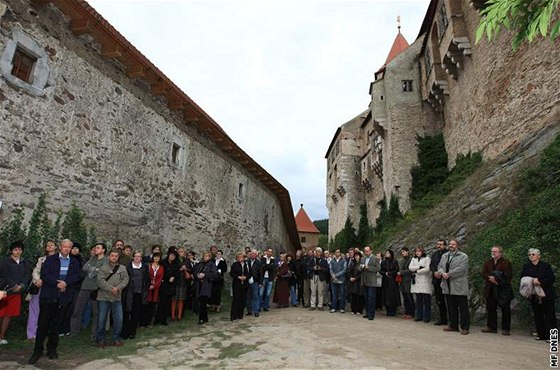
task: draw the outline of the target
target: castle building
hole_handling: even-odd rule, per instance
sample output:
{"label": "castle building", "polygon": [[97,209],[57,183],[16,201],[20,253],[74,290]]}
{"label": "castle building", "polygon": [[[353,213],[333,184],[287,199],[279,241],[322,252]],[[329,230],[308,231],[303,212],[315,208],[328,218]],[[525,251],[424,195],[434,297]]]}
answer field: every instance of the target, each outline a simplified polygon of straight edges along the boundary
{"label": "castle building", "polygon": [[374,226],[380,211],[380,200],[397,196],[402,213],[411,208],[410,193],[412,186],[411,169],[418,163],[417,138],[443,133],[450,168],[454,167],[457,156],[471,152],[481,152],[485,160],[495,158],[520,140],[543,127],[560,121],[560,38],[553,42],[546,38],[522,45],[515,53],[511,47],[512,32],[503,31],[493,43],[482,39],[476,46],[474,41],[476,29],[480,20],[479,10],[485,6],[485,1],[431,0],[417,38],[410,46],[399,31],[384,65],[375,74],[369,90],[371,100],[367,110],[337,130],[327,152],[327,207],[329,211],[329,238],[333,238],[342,229],[347,218],[356,226],[359,222],[359,207],[366,203],[369,223]]}
{"label": "castle building", "polygon": [[109,239],[119,237],[140,248],[156,243],[184,245],[200,250],[214,244],[232,254],[249,245],[257,248],[272,247],[278,251],[299,249],[300,244],[288,190],[237,145],[218,124],[84,0],[0,0],[0,196],[6,210],[19,206],[29,215],[40,193],[47,192],[51,211],[68,207],[73,200],[86,214],[88,223],[95,225],[99,235]]}
{"label": "castle building", "polygon": [[320,232],[303,208],[303,203],[295,216],[295,220],[298,233],[301,245],[303,250],[307,250],[312,249],[317,247],[319,242],[319,236]]}

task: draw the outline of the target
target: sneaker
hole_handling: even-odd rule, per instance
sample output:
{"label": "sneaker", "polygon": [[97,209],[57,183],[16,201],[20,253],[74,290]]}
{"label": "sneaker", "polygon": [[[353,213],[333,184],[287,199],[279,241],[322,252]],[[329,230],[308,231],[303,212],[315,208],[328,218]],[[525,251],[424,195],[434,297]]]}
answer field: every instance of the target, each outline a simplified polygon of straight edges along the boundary
{"label": "sneaker", "polygon": [[337,311],[335,309],[331,309],[330,311],[331,313],[335,313]]}
{"label": "sneaker", "polygon": [[9,342],[5,339],[0,339],[0,345],[7,345],[8,343]]}
{"label": "sneaker", "polygon": [[344,311],[346,310],[342,309],[341,308],[340,313],[344,314],[346,312]]}

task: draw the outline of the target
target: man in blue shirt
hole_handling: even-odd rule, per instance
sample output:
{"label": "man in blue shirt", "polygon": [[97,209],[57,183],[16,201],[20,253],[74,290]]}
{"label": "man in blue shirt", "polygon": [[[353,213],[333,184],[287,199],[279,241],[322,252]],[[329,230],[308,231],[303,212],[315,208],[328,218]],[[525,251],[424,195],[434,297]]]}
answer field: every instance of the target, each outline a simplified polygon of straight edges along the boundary
{"label": "man in blue shirt", "polygon": [[30,364],[35,364],[42,355],[44,347],[44,341],[48,336],[47,351],[49,359],[54,359],[58,358],[57,349],[58,343],[60,322],[64,314],[69,308],[72,302],[75,288],[80,279],[80,271],[79,261],[69,254],[73,245],[71,240],[65,239],[60,243],[59,253],[48,257],[45,261],[42,267],[41,272],[42,285],[40,295],[40,311],[34,351],[28,362]]}

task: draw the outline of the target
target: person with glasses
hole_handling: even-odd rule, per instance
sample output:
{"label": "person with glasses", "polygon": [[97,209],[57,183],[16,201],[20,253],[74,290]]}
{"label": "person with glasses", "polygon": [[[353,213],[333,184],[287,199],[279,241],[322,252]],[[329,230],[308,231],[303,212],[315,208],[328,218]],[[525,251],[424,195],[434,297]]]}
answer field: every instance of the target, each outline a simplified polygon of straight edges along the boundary
{"label": "person with glasses", "polygon": [[503,248],[498,245],[491,247],[491,258],[484,263],[481,275],[485,283],[483,294],[486,300],[487,322],[487,326],[481,330],[484,333],[497,333],[497,308],[500,307],[502,314],[502,335],[510,335],[511,317],[511,311],[510,304],[513,297],[513,292],[511,287],[512,273],[512,266],[510,262],[503,258]]}
{"label": "person with glasses", "polygon": [[459,315],[461,324],[461,334],[465,335],[469,334],[470,324],[470,317],[468,303],[469,286],[468,285],[468,256],[463,252],[459,250],[459,243],[455,240],[449,241],[449,252],[443,255],[438,266],[438,270],[434,275],[436,278],[441,279],[441,289],[446,298],[449,315],[449,326],[445,327],[443,331],[452,332],[454,331],[459,332]]}
{"label": "person with glasses", "polygon": [[555,312],[555,291],[554,286],[555,280],[555,276],[550,264],[541,260],[541,254],[539,249],[531,248],[528,252],[529,262],[524,265],[521,275],[521,277],[533,277],[533,286],[539,286],[543,289],[545,296],[540,298],[533,294],[530,298],[531,305],[534,316],[534,320],[538,336],[534,339],[541,340],[550,340],[551,329],[557,329],[558,327]]}

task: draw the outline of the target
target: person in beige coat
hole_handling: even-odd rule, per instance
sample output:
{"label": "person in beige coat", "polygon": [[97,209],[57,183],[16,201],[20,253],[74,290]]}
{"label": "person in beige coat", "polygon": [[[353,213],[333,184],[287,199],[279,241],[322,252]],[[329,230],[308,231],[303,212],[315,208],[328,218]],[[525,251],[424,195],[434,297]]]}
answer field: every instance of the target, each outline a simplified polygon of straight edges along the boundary
{"label": "person in beige coat", "polygon": [[416,297],[416,311],[414,321],[423,321],[427,323],[431,321],[431,296],[433,291],[432,278],[430,267],[431,260],[426,255],[423,247],[417,247],[414,252],[414,256],[410,262],[409,269],[413,274],[412,280],[411,291]]}
{"label": "person in beige coat", "polygon": [[443,255],[438,266],[438,271],[433,275],[437,278],[441,278],[441,285],[442,291],[446,298],[449,315],[449,326],[443,329],[446,331],[459,331],[458,324],[460,311],[461,325],[461,334],[465,335],[469,334],[470,318],[468,303],[469,286],[468,283],[468,267],[469,263],[468,256],[463,252],[459,250],[459,243],[455,240],[449,241],[449,252]]}

